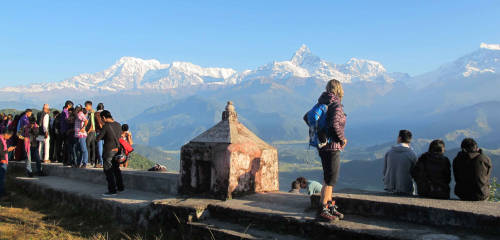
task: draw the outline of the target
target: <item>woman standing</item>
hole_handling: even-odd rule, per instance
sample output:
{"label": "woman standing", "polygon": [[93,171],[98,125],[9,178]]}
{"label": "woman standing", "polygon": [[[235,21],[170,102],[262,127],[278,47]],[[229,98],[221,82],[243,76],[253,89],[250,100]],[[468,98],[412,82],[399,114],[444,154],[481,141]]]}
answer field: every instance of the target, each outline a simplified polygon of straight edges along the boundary
{"label": "woman standing", "polygon": [[323,221],[333,221],[343,219],[344,216],[339,211],[332,198],[332,194],[338,178],[340,163],[340,154],[347,144],[347,140],[345,137],[344,132],[346,121],[346,116],[343,110],[342,100],[344,92],[340,81],[333,79],[328,82],[326,86],[326,91],[324,91],[318,100],[318,104],[324,104],[328,106],[326,120],[328,144],[318,149],[322,164],[324,176],[324,184],[321,193],[321,200],[322,206],[318,214],[318,218]]}
{"label": "woman standing", "polygon": [[76,164],[77,167],[85,168],[87,167],[88,159],[88,154],[86,141],[87,137],[86,126],[87,128],[88,121],[86,115],[86,111],[82,106],[78,106],[75,110],[75,121],[74,125],[75,133],[75,138],[77,138],[78,142],[77,144],[79,148],[80,154],[78,159],[79,159]]}

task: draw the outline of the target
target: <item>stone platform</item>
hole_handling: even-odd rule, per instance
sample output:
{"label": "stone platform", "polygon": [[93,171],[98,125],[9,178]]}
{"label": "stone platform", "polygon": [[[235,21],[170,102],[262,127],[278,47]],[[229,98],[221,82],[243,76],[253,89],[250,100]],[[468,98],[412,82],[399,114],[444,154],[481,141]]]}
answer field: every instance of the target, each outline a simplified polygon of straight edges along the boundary
{"label": "stone platform", "polygon": [[[100,194],[106,189],[104,184],[92,182],[87,179],[67,178],[52,175],[47,177],[33,178],[17,177],[11,178],[18,187],[35,196],[48,198],[56,202],[80,206],[101,211],[107,214],[113,214],[121,223],[138,225],[144,228],[162,227],[168,229],[181,229],[186,232],[187,239],[218,239],[498,239],[498,232],[491,228],[467,228],[459,224],[465,213],[471,222],[475,221],[493,227],[500,215],[500,206],[493,203],[475,203],[455,201],[438,202],[411,198],[380,196],[369,193],[336,194],[340,207],[347,213],[345,220],[334,223],[324,223],[315,221],[315,211],[311,209],[311,199],[307,196],[279,192],[248,195],[240,198],[225,201],[195,197],[188,197],[128,188],[125,192],[113,197],[104,197]],[[411,214],[425,218],[434,217],[439,220],[419,222],[407,217],[401,218],[405,211],[414,211],[410,206],[421,210]],[[124,178],[135,178],[141,172],[125,171]],[[95,171],[88,169],[72,169],[70,173],[82,172]],[[64,171],[61,166],[53,166],[53,173]],[[443,220],[442,224],[434,224],[439,221]],[[12,164],[11,168],[18,168]],[[11,176],[16,173],[12,170]]]}
{"label": "stone platform", "polygon": [[[175,172],[155,172],[135,170],[126,168],[122,168],[122,172],[124,184],[129,188],[147,192],[150,192],[162,194],[177,194],[177,183],[179,174]],[[57,176],[89,183],[100,184],[107,187],[107,183],[102,168],[90,168],[80,169],[64,166],[60,163],[44,163],[42,168],[45,173],[50,176]],[[25,167],[25,162],[10,161],[9,164],[9,169],[22,172]],[[36,169],[34,163],[32,163],[32,169]]]}

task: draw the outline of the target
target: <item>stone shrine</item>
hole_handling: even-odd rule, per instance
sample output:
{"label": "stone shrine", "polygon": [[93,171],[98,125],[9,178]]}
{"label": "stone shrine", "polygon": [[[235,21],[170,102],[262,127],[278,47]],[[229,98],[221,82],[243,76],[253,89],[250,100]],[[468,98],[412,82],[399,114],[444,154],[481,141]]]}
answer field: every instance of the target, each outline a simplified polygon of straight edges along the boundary
{"label": "stone shrine", "polygon": [[179,194],[210,194],[225,199],[230,199],[235,195],[247,193],[279,191],[278,155],[277,149],[271,146],[258,137],[238,121],[238,117],[232,102],[228,102],[225,110],[222,114],[222,120],[214,126],[193,139],[181,148],[179,187]]}

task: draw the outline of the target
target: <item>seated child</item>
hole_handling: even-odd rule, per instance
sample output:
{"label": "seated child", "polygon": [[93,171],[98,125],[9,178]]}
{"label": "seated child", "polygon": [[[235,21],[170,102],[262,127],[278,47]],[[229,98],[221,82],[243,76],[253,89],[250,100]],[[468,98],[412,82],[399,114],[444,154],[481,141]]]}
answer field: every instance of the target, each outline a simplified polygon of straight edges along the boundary
{"label": "seated child", "polygon": [[301,185],[299,186],[303,189],[307,189],[307,191],[308,195],[319,194],[321,193],[323,185],[319,183],[320,182],[309,180],[307,180],[307,179],[303,177],[300,177],[295,180]]}

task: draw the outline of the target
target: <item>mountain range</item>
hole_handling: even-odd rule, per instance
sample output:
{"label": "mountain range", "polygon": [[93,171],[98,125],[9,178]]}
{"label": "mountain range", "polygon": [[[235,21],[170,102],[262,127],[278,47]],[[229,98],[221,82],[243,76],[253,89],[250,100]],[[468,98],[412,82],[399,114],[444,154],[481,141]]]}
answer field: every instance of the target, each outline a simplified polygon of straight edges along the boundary
{"label": "mountain range", "polygon": [[[269,141],[303,141],[308,137],[306,128],[301,116],[315,103],[327,80],[334,78],[344,83],[345,96],[343,101],[348,115],[348,136],[354,146],[380,144],[392,139],[394,132],[401,128],[419,129],[421,138],[440,137],[455,140],[470,133],[463,129],[475,129],[473,136],[482,137],[495,132],[483,130],[488,128],[475,111],[468,115],[465,108],[488,102],[488,111],[482,111],[483,118],[493,111],[497,111],[496,105],[500,99],[500,45],[482,43],[480,48],[432,71],[416,76],[411,76],[405,73],[390,72],[378,61],[353,58],[342,64],[332,63],[313,54],[307,46],[301,46],[289,60],[272,62],[251,70],[237,71],[230,68],[208,68],[185,62],[175,62],[163,64],[156,60],[147,60],[131,57],[123,57],[110,67],[101,72],[90,74],[82,74],[57,82],[0,88],[1,105],[31,106],[46,102],[55,105],[62,105],[67,98],[80,103],[88,99],[105,103],[119,121],[130,123],[140,143],[170,149],[176,149],[191,138],[208,128],[220,119],[220,114],[227,100],[234,101],[241,120],[260,136]],[[452,124],[447,123],[450,119],[442,116],[454,116]]]}
{"label": "mountain range", "polygon": [[289,61],[273,62],[260,67],[254,70],[246,70],[239,72],[230,68],[206,68],[187,62],[173,62],[169,64],[163,64],[153,59],[147,60],[131,57],[122,57],[112,66],[101,72],[90,74],[81,74],[59,82],[35,84],[2,88],[0,92],[33,93],[68,89],[82,91],[107,92],[114,92],[136,90],[153,90],[160,91],[183,88],[191,86],[234,85],[249,80],[270,78],[280,80],[292,77],[307,78],[314,78],[326,80],[334,78],[346,83],[361,81],[377,81],[394,82],[396,78],[406,77],[406,75],[388,73],[381,63],[375,61],[352,58],[345,64],[336,64],[330,63],[312,54],[308,47],[303,45],[295,53]]}

